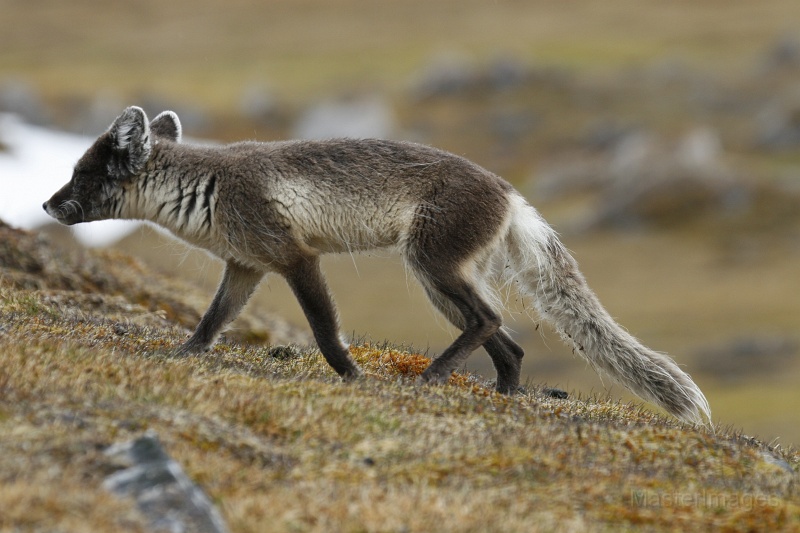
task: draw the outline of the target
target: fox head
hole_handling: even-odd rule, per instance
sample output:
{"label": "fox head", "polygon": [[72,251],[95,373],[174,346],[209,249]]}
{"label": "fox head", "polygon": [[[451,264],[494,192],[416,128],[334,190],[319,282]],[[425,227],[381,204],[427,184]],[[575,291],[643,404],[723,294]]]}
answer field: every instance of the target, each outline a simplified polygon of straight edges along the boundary
{"label": "fox head", "polygon": [[79,160],[74,168],[71,180],[42,205],[44,210],[61,223],[67,225],[111,218],[124,190],[124,186],[142,172],[151,156],[153,143],[161,139],[180,142],[181,126],[177,115],[170,111],[162,112],[151,123],[142,109],[138,107],[128,107],[94,143]]}

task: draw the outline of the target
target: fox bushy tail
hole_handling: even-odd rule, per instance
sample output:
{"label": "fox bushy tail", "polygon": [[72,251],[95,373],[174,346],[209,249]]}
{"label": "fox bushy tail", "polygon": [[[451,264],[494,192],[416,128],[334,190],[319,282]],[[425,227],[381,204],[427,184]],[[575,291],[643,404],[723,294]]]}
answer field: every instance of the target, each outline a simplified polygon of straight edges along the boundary
{"label": "fox bushy tail", "polygon": [[522,197],[514,197],[511,223],[506,240],[509,264],[513,278],[518,281],[520,290],[534,298],[536,310],[546,320],[553,324],[564,340],[570,342],[595,370],[607,374],[643,399],[653,402],[680,419],[693,423],[710,422],[710,409],[706,398],[689,376],[681,370],[669,356],[652,350],[643,345],[614,321],[588,286],[574,259],[560,241],[554,231]]}

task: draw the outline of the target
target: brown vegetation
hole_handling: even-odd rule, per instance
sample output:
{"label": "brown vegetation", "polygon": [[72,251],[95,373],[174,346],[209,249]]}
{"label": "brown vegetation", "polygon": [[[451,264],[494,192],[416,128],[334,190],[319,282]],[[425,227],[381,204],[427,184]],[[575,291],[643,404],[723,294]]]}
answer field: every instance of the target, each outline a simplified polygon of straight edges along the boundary
{"label": "brown vegetation", "polygon": [[[43,238],[4,226],[0,259],[0,509],[0,529],[143,531],[146,523],[130,503],[112,496],[101,487],[102,479],[117,468],[102,450],[153,429],[169,452],[218,505],[233,531],[502,531],[630,529],[644,525],[661,531],[679,528],[790,529],[800,523],[797,485],[800,456],[737,435],[677,425],[634,405],[587,399],[556,400],[534,390],[514,397],[500,396],[472,375],[455,375],[447,387],[414,386],[413,380],[428,364],[427,358],[385,345],[352,346],[352,354],[367,371],[367,379],[343,385],[314,349],[272,348],[221,343],[206,355],[178,360],[169,354],[186,337],[175,313],[158,311],[164,291],[176,286],[121,254],[79,252],[81,257],[60,254],[58,263],[47,261],[53,250]],[[192,309],[178,291],[172,290],[171,309]]]}

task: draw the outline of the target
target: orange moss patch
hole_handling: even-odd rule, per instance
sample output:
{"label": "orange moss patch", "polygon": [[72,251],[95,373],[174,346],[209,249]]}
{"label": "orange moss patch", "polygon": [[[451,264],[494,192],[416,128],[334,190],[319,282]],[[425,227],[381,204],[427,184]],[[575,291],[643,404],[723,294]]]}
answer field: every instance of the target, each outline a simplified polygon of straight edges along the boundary
{"label": "orange moss patch", "polygon": [[[354,345],[350,346],[350,352],[357,362],[368,369],[384,375],[412,378],[420,376],[431,363],[431,359],[423,355],[387,346],[377,347],[367,342],[359,346]],[[493,393],[493,391],[477,381],[471,373],[454,372],[448,381],[449,385],[466,389],[476,394],[486,396]]]}
{"label": "orange moss patch", "polygon": [[414,377],[420,375],[431,364],[431,359],[421,355],[408,352],[386,346],[377,347],[368,342],[361,345],[354,345],[350,347],[350,353],[358,363],[372,370],[394,376]]}

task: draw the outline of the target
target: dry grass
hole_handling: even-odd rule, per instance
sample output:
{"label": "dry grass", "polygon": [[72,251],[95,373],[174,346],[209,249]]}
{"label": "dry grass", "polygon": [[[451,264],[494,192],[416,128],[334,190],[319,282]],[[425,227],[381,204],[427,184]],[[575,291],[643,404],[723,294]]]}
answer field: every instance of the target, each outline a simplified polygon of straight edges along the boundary
{"label": "dry grass", "polygon": [[[413,380],[429,363],[424,357],[386,345],[356,345],[350,350],[367,372],[366,380],[343,385],[316,351],[221,344],[204,356],[176,360],[168,353],[184,339],[185,331],[137,304],[122,305],[126,292],[112,296],[96,290],[92,306],[77,296],[81,291],[28,290],[12,280],[17,269],[4,264],[0,294],[0,505],[0,530],[142,530],[142,520],[126,501],[112,498],[100,488],[101,479],[116,467],[100,452],[111,444],[155,429],[168,451],[211,496],[234,531],[548,531],[711,528],[789,530],[800,525],[800,499],[796,491],[800,458],[795,452],[766,449],[765,445],[730,434],[683,426],[650,413],[637,405],[593,400],[554,400],[535,391],[513,397],[497,395],[475,376],[456,375],[446,387],[416,386]],[[795,472],[791,474],[768,457],[781,457]]]}

